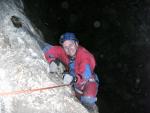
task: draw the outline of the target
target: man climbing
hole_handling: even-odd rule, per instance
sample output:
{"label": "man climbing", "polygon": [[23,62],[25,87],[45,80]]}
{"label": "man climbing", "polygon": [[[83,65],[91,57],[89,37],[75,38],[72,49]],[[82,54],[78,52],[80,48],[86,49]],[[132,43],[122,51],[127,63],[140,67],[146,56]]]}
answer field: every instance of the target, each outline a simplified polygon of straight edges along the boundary
{"label": "man climbing", "polygon": [[74,33],[69,32],[65,32],[67,33],[62,34],[60,38],[59,42],[61,46],[48,46],[48,48],[45,48],[44,51],[45,57],[49,63],[58,59],[63,62],[67,67],[68,65],[68,69],[69,75],[68,73],[64,73],[64,78],[63,76],[64,82],[64,83],[71,84],[69,83],[73,84],[73,87],[75,91],[77,97],[81,102],[81,103],[89,109],[94,109],[96,106],[97,97],[96,97],[98,90],[98,78],[96,74],[94,72],[95,65],[96,65],[94,56],[87,50],[83,47],[79,45],[79,42]]}

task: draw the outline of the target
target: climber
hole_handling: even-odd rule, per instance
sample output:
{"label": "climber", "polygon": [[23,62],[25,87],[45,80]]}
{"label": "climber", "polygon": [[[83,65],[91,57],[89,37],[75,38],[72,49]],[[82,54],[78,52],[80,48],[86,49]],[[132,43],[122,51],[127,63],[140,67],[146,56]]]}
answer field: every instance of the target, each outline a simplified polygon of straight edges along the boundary
{"label": "climber", "polygon": [[44,49],[45,58],[46,58],[49,63],[58,59],[63,62],[67,67],[68,65],[68,73],[64,73],[64,78],[63,76],[64,83],[71,83],[78,99],[79,99],[82,104],[88,108],[93,109],[96,105],[97,97],[96,97],[98,90],[99,81],[97,76],[98,75],[94,73],[94,69],[96,64],[94,56],[87,50],[83,47],[79,45],[79,42],[74,33],[70,32],[66,32],[60,36],[60,38],[59,42],[61,46],[49,46]]}

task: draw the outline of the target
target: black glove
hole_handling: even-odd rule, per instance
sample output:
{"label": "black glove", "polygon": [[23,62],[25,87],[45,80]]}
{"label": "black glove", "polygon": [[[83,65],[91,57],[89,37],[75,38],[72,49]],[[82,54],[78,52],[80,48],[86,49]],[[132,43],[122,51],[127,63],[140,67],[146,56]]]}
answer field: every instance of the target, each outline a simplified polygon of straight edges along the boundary
{"label": "black glove", "polygon": [[71,83],[71,84],[75,84],[77,81],[77,77],[73,77],[73,79]]}
{"label": "black glove", "polygon": [[58,66],[59,65],[61,61],[59,59],[55,59],[53,62]]}
{"label": "black glove", "polygon": [[75,84],[77,82],[78,78],[75,76],[73,80]]}

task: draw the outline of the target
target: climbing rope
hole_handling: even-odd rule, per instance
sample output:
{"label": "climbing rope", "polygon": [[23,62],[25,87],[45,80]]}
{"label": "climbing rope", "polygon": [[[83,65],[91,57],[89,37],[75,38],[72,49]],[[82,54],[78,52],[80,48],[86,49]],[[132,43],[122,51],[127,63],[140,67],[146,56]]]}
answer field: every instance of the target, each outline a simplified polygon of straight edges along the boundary
{"label": "climbing rope", "polygon": [[60,84],[62,85],[49,86],[50,87],[37,88],[33,89],[21,90],[14,91],[6,92],[0,92],[0,96],[8,96],[20,94],[31,93],[33,92],[46,90],[51,89],[57,88],[61,87],[70,86],[70,84]]}

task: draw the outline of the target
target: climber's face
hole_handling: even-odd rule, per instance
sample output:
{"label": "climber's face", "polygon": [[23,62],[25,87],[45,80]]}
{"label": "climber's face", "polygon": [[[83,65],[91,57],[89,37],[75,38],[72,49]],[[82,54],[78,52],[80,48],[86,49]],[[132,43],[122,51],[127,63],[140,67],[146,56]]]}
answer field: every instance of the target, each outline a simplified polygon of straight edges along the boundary
{"label": "climber's face", "polygon": [[75,41],[71,40],[67,40],[65,41],[64,41],[62,45],[67,55],[72,56],[70,57],[74,57],[78,48],[78,43]]}

